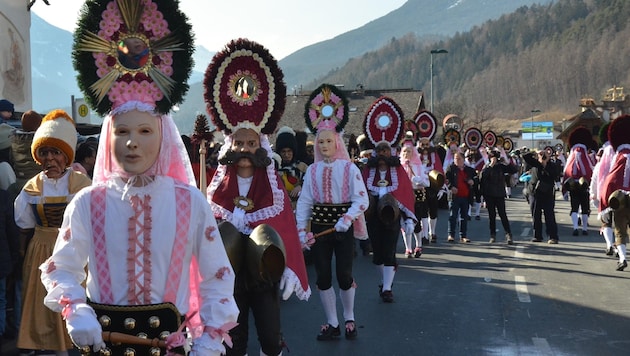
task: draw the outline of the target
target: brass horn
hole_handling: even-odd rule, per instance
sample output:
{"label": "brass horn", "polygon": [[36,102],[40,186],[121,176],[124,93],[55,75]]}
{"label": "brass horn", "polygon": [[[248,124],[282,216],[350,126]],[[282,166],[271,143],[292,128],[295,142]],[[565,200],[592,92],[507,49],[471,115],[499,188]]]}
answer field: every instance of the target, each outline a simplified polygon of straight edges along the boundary
{"label": "brass horn", "polygon": [[430,171],[428,175],[431,188],[437,190],[441,189],[444,184],[445,178],[444,174],[435,169]]}

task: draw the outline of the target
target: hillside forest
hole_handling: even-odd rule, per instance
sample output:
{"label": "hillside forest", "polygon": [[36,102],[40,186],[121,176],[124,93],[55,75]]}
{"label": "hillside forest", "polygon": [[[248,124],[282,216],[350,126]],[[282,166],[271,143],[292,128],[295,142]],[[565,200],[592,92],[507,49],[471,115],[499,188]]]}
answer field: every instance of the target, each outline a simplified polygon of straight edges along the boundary
{"label": "hillside forest", "polygon": [[548,112],[557,111],[573,114],[580,110],[578,105],[581,98],[592,97],[598,104],[606,90],[614,86],[630,86],[630,21],[630,0],[561,0],[547,5],[524,6],[512,13],[436,43],[429,43],[411,34],[396,38],[380,49],[350,60],[343,66],[312,82],[304,89],[311,89],[323,82],[344,84],[347,89],[360,84],[367,88],[421,88],[429,98],[430,82],[431,49],[445,49],[449,53],[433,55],[433,82],[435,115],[442,117],[449,113],[456,113],[470,123],[495,118],[514,119],[528,117],[533,108]]}

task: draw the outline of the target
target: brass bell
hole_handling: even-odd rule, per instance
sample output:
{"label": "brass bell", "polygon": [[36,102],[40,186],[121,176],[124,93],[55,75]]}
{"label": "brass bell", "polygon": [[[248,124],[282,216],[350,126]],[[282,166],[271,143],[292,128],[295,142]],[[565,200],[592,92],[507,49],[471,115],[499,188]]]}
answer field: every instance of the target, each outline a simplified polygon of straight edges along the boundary
{"label": "brass bell", "polygon": [[[99,351],[99,355],[106,356],[112,356],[113,353],[112,353],[111,349],[107,348],[104,348]],[[88,354],[89,356],[89,353]]]}
{"label": "brass bell", "polygon": [[124,320],[124,325],[125,329],[130,330],[134,329],[136,326],[136,320],[132,318],[127,318],[125,319]]}
{"label": "brass bell", "polygon": [[151,316],[148,320],[148,323],[151,328],[158,328],[160,325],[160,321],[159,317],[155,316]]}
{"label": "brass bell", "polygon": [[624,192],[624,191],[619,189],[612,192],[608,198],[608,204],[611,209],[615,210],[628,207],[629,205],[628,197]]}
{"label": "brass bell", "polygon": [[148,337],[148,335],[146,333],[142,332],[141,332],[137,334],[137,337],[144,339],[147,339]]}
{"label": "brass bell", "polygon": [[102,327],[106,328],[110,326],[111,324],[111,318],[107,315],[101,315],[103,316],[99,317],[99,323],[100,323]]}
{"label": "brass bell", "polygon": [[159,335],[160,340],[166,340],[167,338],[170,334],[170,332],[168,331],[162,331]]}
{"label": "brass bell", "polygon": [[79,350],[82,356],[87,356],[91,355],[91,347],[89,346],[84,346],[79,349],[81,350]]}
{"label": "brass bell", "polygon": [[161,351],[160,348],[155,347],[151,347],[149,351],[150,356],[159,356],[161,355]]}
{"label": "brass bell", "polygon": [[136,353],[135,349],[131,348],[126,348],[124,352],[124,356],[135,356],[136,354]]}

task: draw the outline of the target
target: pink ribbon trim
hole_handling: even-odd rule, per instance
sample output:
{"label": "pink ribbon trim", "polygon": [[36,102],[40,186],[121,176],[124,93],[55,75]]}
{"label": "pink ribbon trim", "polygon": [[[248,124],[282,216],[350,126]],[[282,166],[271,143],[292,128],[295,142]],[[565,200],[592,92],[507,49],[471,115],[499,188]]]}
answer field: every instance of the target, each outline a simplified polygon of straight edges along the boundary
{"label": "pink ribbon trim", "polygon": [[72,309],[73,304],[79,303],[83,302],[83,301],[79,299],[75,300],[71,300],[71,299],[65,296],[62,296],[59,301],[59,304],[63,306],[63,308],[61,312],[61,314],[64,320],[66,319],[73,314],[73,307]]}
{"label": "pink ribbon trim", "polygon": [[228,332],[239,324],[236,322],[227,322],[218,328],[214,328],[209,326],[204,327],[204,332],[208,333],[211,338],[222,338],[227,346],[231,348],[233,345],[232,340]]}

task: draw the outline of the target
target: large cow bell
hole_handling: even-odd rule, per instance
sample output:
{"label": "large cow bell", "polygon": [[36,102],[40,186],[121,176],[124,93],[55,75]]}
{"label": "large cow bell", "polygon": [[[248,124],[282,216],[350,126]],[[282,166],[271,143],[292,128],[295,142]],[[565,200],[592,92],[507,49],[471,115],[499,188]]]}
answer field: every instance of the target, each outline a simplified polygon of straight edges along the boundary
{"label": "large cow bell", "polygon": [[234,225],[227,221],[223,221],[218,224],[219,231],[227,254],[235,274],[239,273],[242,267],[243,261],[245,254],[245,242],[239,230]]}
{"label": "large cow bell", "polygon": [[247,241],[247,267],[251,276],[265,282],[279,282],[285,269],[286,263],[285,257],[286,253],[285,247],[282,239],[276,230],[266,224],[262,224],[253,229]]}

